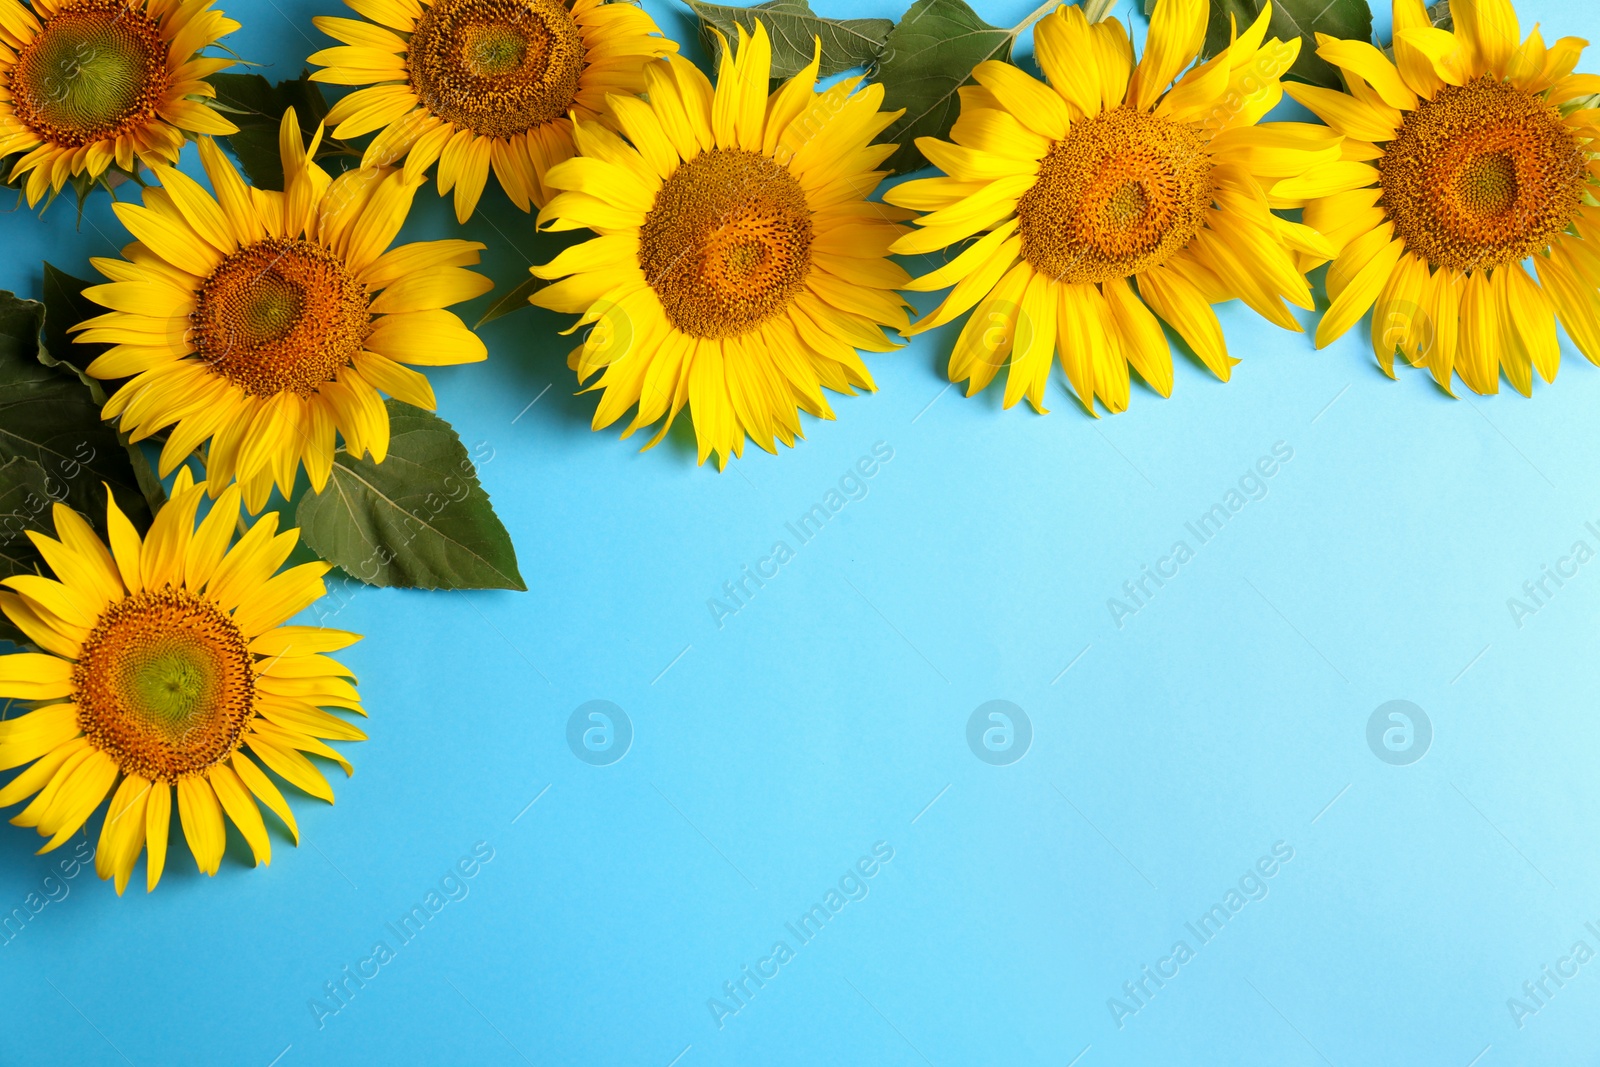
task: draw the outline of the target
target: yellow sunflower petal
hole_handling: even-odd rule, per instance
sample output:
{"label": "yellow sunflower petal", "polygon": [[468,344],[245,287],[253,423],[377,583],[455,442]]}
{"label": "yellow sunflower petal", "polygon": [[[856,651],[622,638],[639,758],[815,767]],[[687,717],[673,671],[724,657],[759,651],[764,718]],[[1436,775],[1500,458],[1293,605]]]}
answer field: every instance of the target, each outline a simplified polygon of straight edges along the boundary
{"label": "yellow sunflower petal", "polygon": [[269,865],[271,860],[270,840],[254,798],[230,765],[220,764],[210,768],[207,778],[229,820],[237,827],[249,846],[258,864]]}
{"label": "yellow sunflower petal", "polygon": [[154,890],[163,873],[170,828],[172,789],[166,782],[158,782],[148,793],[146,816],[147,872],[147,892]]}
{"label": "yellow sunflower petal", "polygon": [[216,794],[208,780],[202,777],[185,777],[177,781],[178,806],[183,832],[200,872],[209,875],[215,875],[220,866],[225,846],[225,831],[222,811]]}
{"label": "yellow sunflower petal", "polygon": [[1207,15],[1206,0],[1158,0],[1151,16],[1145,54],[1134,71],[1128,89],[1128,103],[1140,110],[1149,110],[1176,76],[1191,63],[1200,50],[1205,38]]}

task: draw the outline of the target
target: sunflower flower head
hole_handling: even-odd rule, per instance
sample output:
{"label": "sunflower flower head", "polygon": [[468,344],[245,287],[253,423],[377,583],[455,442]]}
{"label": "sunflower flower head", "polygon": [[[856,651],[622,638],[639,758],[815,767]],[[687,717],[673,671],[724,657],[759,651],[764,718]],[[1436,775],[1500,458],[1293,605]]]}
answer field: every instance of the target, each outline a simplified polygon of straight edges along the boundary
{"label": "sunflower flower head", "polygon": [[1055,352],[1084,408],[1123,411],[1129,402],[1130,365],[1163,397],[1171,392],[1172,358],[1158,319],[1165,321],[1223,381],[1234,363],[1211,305],[1236,298],[1286,330],[1301,328],[1284,302],[1314,307],[1304,271],[1332,252],[1311,228],[1276,217],[1268,187],[1321,161],[1339,159],[1339,138],[1323,128],[1300,124],[1257,124],[1282,97],[1279,79],[1297,57],[1299,41],[1265,40],[1269,9],[1215,58],[1192,67],[1206,34],[1207,0],[1158,0],[1152,16],[1144,57],[1135,65],[1129,34],[1115,18],[1090,25],[1079,7],[1061,7],[1035,24],[1034,41],[1044,83],[1009,63],[986,61],[974,70],[975,85],[960,88],[961,112],[948,142],[922,137],[917,145],[946,176],[903,183],[885,194],[889,202],[926,213],[892,251],[920,255],[971,241],[946,263],[912,283],[913,290],[954,289],[911,332],[925,331],[972,312],[955,342],[948,375],[976,394],[1006,365],[1005,407],[1025,397],[1040,412]]}
{"label": "sunflower flower head", "polygon": [[75,325],[78,340],[112,345],[87,370],[101,379],[132,379],[109,398],[102,415],[119,421],[136,441],[170,428],[159,462],[163,478],[203,443],[213,496],[236,477],[252,514],[263,509],[275,484],[287,498],[303,462],[313,489],[320,492],[331,470],[337,434],[352,455],[386,458],[390,423],[378,391],[430,411],[436,404],[428,378],[403,364],[444,365],[483,360],[487,349],[447,307],[490,290],[490,280],[464,267],[478,262],[481,244],[454,239],[389,247],[423,178],[396,168],[362,168],[332,178],[312,161],[321,127],[308,148],[290,109],[279,130],[286,189],[280,192],[249,188],[210,138],[200,141],[200,155],[214,193],[172,167],[155,167],[161,186],[145,189],[143,206],[119,202],[113,210],[138,240],[124,249],[125,258],[93,260],[109,282],[84,291],[110,311]]}
{"label": "sunflower flower head", "polygon": [[278,533],[275,513],[256,523],[229,547],[240,512],[240,489],[229,485],[197,524],[206,483],[194,484],[186,467],[143,539],[111,500],[108,504],[109,549],[82,517],[60,503],[54,506],[55,537],[28,533],[56,577],[23,574],[0,581],[0,608],[40,651],[0,656],[0,697],[29,702],[35,709],[0,723],[0,769],[25,768],[0,790],[0,807],[32,799],[11,821],[49,838],[41,853],[58,847],[81,828],[109,794],[95,858],[96,872],[122,894],[141,852],[147,852],[147,888],[153,891],[164,869],[174,794],[182,830],[200,871],[215,875],[224,853],[226,813],[261,864],[270,863],[271,843],[259,806],[270,808],[298,843],[296,818],[268,771],[306,793],[333,802],[330,785],[304,753],[335,760],[349,775],[351,765],[323,740],[364,740],[364,733],[323,706],[363,712],[349,670],[325,654],[353,644],[357,634],[283,624],[323,594],[326,563],[307,563],[278,573],[297,541],[298,531]]}
{"label": "sunflower flower head", "polygon": [[551,169],[547,183],[558,192],[538,216],[552,230],[590,229],[599,235],[532,269],[537,277],[556,280],[529,298],[536,305],[581,316],[578,327],[592,327],[568,363],[602,395],[592,425],[602,429],[636,406],[636,414],[624,435],[661,420],[653,446],[687,406],[693,419],[700,460],[741,455],[746,436],[768,452],[803,436],[798,412],[833,418],[823,388],[849,394],[875,386],[856,349],[887,351],[894,347],[883,328],[907,329],[905,302],[895,292],[910,279],[887,255],[909,212],[866,201],[886,172],[876,169],[895,149],[871,142],[899,114],[879,112],[883,88],[851,77],[817,92],[818,58],[768,97],[771,50],[766,28],[758,22],[752,37],[741,29],[737,49],[724,47],[716,87],[691,63],[674,54],[644,69],[648,100],[611,94],[606,100],[611,127],[582,119],[576,126],[577,156]]}
{"label": "sunflower flower head", "polygon": [[131,175],[139,167],[175,163],[187,136],[202,134],[227,135],[237,128],[204,102],[215,94],[205,78],[231,65],[231,59],[204,57],[201,52],[240,25],[211,8],[212,0],[33,0],[30,7],[16,0],[0,0],[0,158],[20,155],[5,180],[23,181],[30,206],[78,175],[97,181],[113,166]]}
{"label": "sunflower flower head", "polygon": [[[1346,138],[1343,158],[1276,187],[1281,196],[1306,198],[1305,221],[1323,231],[1339,252],[1326,277],[1331,304],[1316,333],[1319,347],[1341,336],[1372,307],[1372,344],[1381,366],[1392,377],[1396,350],[1415,366],[1426,366],[1447,392],[1455,375],[1478,394],[1497,393],[1501,372],[1518,392],[1531,396],[1534,373],[1551,382],[1559,366],[1556,319],[1587,358],[1600,363],[1600,258],[1592,250],[1600,236],[1594,184],[1600,172],[1596,115],[1578,101],[1600,92],[1600,76],[1573,73],[1586,42],[1565,37],[1547,46],[1537,26],[1524,40],[1509,0],[1456,0],[1451,6],[1454,32],[1432,26],[1421,0],[1394,0],[1394,61],[1369,44],[1321,37],[1318,54],[1341,70],[1347,92],[1293,85],[1289,92]],[[1538,281],[1522,265],[1531,259]]]}
{"label": "sunflower flower head", "polygon": [[323,67],[310,76],[320,82],[363,87],[337,102],[325,119],[340,139],[382,130],[365,152],[364,166],[386,165],[404,159],[408,175],[418,175],[438,160],[441,196],[453,190],[458,222],[471,217],[492,168],[503,191],[524,211],[543,206],[552,194],[545,178],[551,167],[574,154],[573,119],[594,120],[602,112],[606,93],[635,94],[643,90],[643,67],[655,58],[676,51],[677,44],[661,36],[652,19],[637,5],[596,0],[357,0],[350,5],[372,21],[318,16],[315,26],[344,44],[317,52],[308,60]]}

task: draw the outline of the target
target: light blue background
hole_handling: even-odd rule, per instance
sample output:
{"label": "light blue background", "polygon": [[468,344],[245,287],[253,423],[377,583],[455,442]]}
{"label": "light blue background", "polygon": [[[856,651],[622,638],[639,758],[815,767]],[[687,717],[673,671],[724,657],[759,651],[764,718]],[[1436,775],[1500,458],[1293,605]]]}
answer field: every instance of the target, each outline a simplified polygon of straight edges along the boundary
{"label": "light blue background", "polygon": [[[1600,923],[1596,698],[1600,563],[1589,563],[1519,628],[1506,602],[1600,523],[1595,424],[1600,374],[1564,342],[1561,378],[1534,397],[1446,398],[1416,370],[1391,383],[1375,367],[1361,326],[1323,353],[1231,304],[1220,311],[1239,365],[1226,386],[1180,355],[1172,400],[1137,386],[1129,413],[1093,422],[1053,380],[1048,418],[945,387],[946,330],[869,361],[882,391],[834,401],[838,422],[807,421],[807,441],[775,457],[753,451],[723,474],[695,466],[686,433],[649,454],[587,426],[596,400],[577,395],[557,317],[527,310],[485,328],[489,364],[433,372],[442,414],[488,459],[480,473],[518,547],[526,594],[377,591],[339,584],[337,624],[368,635],[348,654],[372,714],[334,808],[297,796],[302,848],[278,837],[271,867],[253,871],[238,839],[212,880],[176,845],[159,892],[118,897],[86,871],[0,952],[3,1063],[267,1064],[880,1065],[1414,1064],[1453,1067],[1597,1062],[1600,962],[1589,963],[1518,1029],[1506,1002]],[[0,285],[37,294],[41,257],[79,275],[127,239],[100,198],[77,227],[70,204],[0,219],[7,254]],[[362,958],[479,841],[494,851],[468,888],[320,1027],[309,1002]],[[236,0],[237,50],[285,78],[324,40],[308,24],[334,0]],[[555,246],[493,190],[468,228],[502,290]],[[1010,767],[980,763],[964,740],[968,715],[991,699],[1016,701],[1033,722],[1032,750]],[[636,733],[625,759],[604,768],[579,762],[565,741],[568,715],[594,698],[624,707]],[[1389,699],[1416,701],[1433,722],[1432,750],[1410,767],[1381,763],[1364,739],[1368,716]],[[880,840],[895,854],[817,938],[803,947],[785,930]],[[881,441],[894,455],[817,538],[800,546],[785,529]],[[1184,530],[1280,441],[1294,458],[1205,546]],[[1294,855],[1208,945],[1185,930],[1280,840]],[[30,831],[0,833],[0,912],[21,904],[55,866]],[[719,630],[706,603],[781,538],[797,555]],[[1182,538],[1196,556],[1119,630],[1106,602]],[[796,956],[719,1030],[706,1003],[782,938]],[[1119,1030],[1107,1003],[1182,938],[1195,956]],[[1600,15],[1581,3],[1530,0],[1520,14],[1555,36],[1600,34]],[[454,226],[430,186],[407,232],[444,237]],[[650,4],[670,35],[694,40],[681,10]],[[984,3],[984,16],[1009,25],[1029,5]],[[858,6],[822,0],[823,14],[863,14]]]}

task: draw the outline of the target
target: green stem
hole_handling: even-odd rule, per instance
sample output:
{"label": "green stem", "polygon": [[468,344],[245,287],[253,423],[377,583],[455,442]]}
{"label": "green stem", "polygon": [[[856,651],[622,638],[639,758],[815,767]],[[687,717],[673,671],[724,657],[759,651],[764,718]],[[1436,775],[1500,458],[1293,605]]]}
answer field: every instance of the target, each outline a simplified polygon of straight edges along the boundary
{"label": "green stem", "polygon": [[1010,32],[1013,37],[1019,36],[1025,30],[1038,20],[1054,11],[1057,7],[1061,6],[1062,0],[1046,0],[1048,1],[1029,14],[1013,27]]}

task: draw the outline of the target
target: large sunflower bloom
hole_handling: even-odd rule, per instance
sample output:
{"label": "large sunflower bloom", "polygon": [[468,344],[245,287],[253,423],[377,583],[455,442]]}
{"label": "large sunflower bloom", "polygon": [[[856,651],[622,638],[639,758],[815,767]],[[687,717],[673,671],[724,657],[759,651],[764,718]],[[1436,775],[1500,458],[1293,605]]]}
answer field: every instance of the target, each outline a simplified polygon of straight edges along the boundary
{"label": "large sunflower bloom", "polygon": [[676,51],[676,43],[662,37],[651,17],[635,4],[578,0],[346,0],[372,22],[317,16],[315,26],[346,45],[318,51],[308,61],[324,66],[311,79],[332,84],[365,86],[336,103],[325,119],[340,139],[382,130],[365,152],[364,165],[386,165],[405,157],[408,176],[420,173],[439,160],[439,194],[455,189],[454,206],[460,223],[471,217],[492,168],[502,189],[523,211],[543,206],[552,194],[545,178],[551,167],[574,154],[572,116],[589,121],[601,114],[606,93],[633,95],[643,90],[643,67],[654,58]]}
{"label": "large sunflower bloom", "polygon": [[28,533],[58,580],[29,574],[4,579],[0,608],[40,651],[0,656],[0,696],[34,703],[36,709],[0,723],[0,770],[28,766],[0,791],[0,807],[34,798],[11,821],[49,838],[41,853],[58,847],[81,828],[109,793],[111,797],[96,851],[96,870],[122,893],[141,852],[147,850],[147,888],[154,889],[164,868],[174,793],[182,830],[201,872],[216,874],[225,846],[224,812],[241,833],[259,863],[270,863],[271,845],[258,803],[275,812],[298,842],[294,814],[263,766],[308,794],[334,801],[326,779],[302,753],[310,752],[352,768],[321,739],[364,740],[365,734],[321,706],[362,711],[349,670],[325,655],[360,639],[339,630],[281,625],[324,593],[325,563],[307,563],[276,574],[297,542],[298,530],[277,534],[277,515],[268,515],[228,547],[241,511],[238,486],[227,487],[202,521],[195,522],[206,484],[195,485],[185,468],[143,541],[113,501],[108,501],[109,550],[80,516],[61,504],[54,507],[55,538]]}
{"label": "large sunflower bloom", "polygon": [[1283,301],[1314,307],[1303,269],[1331,252],[1311,229],[1276,217],[1266,190],[1278,179],[1339,156],[1338,138],[1319,126],[1256,124],[1282,97],[1278,78],[1296,59],[1299,42],[1265,41],[1269,9],[1225,51],[1172,82],[1196,57],[1206,34],[1207,0],[1160,0],[1153,13],[1143,59],[1135,66],[1129,36],[1114,18],[1091,26],[1079,7],[1059,8],[1034,27],[1036,54],[1048,85],[1009,64],[988,60],[973,71],[977,85],[960,89],[962,112],[952,131],[953,144],[927,137],[917,140],[925,155],[949,176],[904,183],[885,194],[889,202],[930,212],[892,250],[905,254],[929,253],[977,236],[959,255],[913,284],[915,290],[953,289],[939,307],[912,328],[915,333],[941,325],[976,307],[954,345],[948,377],[969,382],[968,396],[984,388],[1010,359],[1003,404],[1008,408],[1024,396],[1041,412],[1053,354],[1058,350],[1068,381],[1087,410],[1123,411],[1129,402],[1130,364],[1159,394],[1169,395],[1173,380],[1170,351],[1156,316],[1166,321],[1218,377],[1226,381],[1233,363],[1212,305],[1237,297],[1279,327],[1301,329]]}
{"label": "large sunflower bloom", "polygon": [[568,361],[583,382],[603,370],[591,389],[602,390],[593,428],[607,427],[635,404],[638,410],[624,436],[665,417],[653,446],[687,405],[693,418],[701,464],[714,452],[720,467],[750,439],[767,451],[803,436],[798,411],[833,418],[822,388],[848,394],[875,386],[856,350],[890,351],[883,327],[908,328],[904,301],[895,293],[910,277],[886,256],[907,213],[865,200],[886,173],[876,169],[895,148],[870,143],[898,115],[878,112],[884,89],[852,77],[816,93],[817,59],[769,97],[770,41],[759,22],[752,38],[741,29],[738,50],[724,48],[716,88],[691,63],[675,55],[646,68],[648,100],[610,96],[610,118],[629,143],[597,122],[578,123],[578,156],[551,169],[548,184],[560,190],[538,217],[553,230],[588,228],[600,235],[531,270],[538,277],[559,280],[532,295],[534,305],[583,316],[578,325],[595,325]]}
{"label": "large sunflower bloom", "polygon": [[23,153],[5,180],[14,182],[26,175],[26,194],[31,206],[49,189],[58,193],[69,178],[82,174],[98,180],[113,164],[131,174],[139,164],[175,163],[188,134],[233,134],[237,128],[202,101],[216,95],[205,79],[233,62],[199,54],[240,24],[211,9],[212,0],[33,0],[30,8],[15,0],[0,0],[0,158]]}
{"label": "large sunflower bloom", "polygon": [[95,259],[94,264],[111,282],[85,289],[86,296],[113,310],[75,325],[80,341],[114,345],[87,368],[98,379],[133,379],[112,395],[102,412],[138,440],[171,426],[159,463],[163,477],[207,440],[207,469],[213,496],[236,477],[252,514],[264,508],[274,484],[289,497],[302,460],[314,491],[321,492],[332,466],[337,431],[351,455],[386,458],[390,422],[378,391],[431,411],[436,401],[426,376],[401,364],[446,365],[486,359],[484,344],[446,307],[490,290],[490,280],[467,269],[484,245],[460,240],[423,241],[384,251],[400,229],[421,179],[392,168],[352,170],[333,180],[311,160],[321,129],[306,148],[291,109],[279,129],[286,191],[250,189],[211,140],[201,140],[199,151],[216,196],[174,168],[155,167],[162,186],[144,191],[144,207],[119,202],[113,210],[139,241],[124,249],[125,259]]}
{"label": "large sunflower bloom", "polygon": [[[1341,69],[1349,93],[1292,85],[1289,93],[1347,138],[1345,161],[1322,166],[1276,189],[1282,195],[1315,197],[1303,212],[1305,221],[1323,231],[1339,251],[1326,279],[1330,305],[1315,335],[1319,348],[1345,333],[1373,304],[1372,341],[1379,363],[1391,377],[1397,347],[1414,366],[1426,365],[1447,392],[1454,372],[1477,394],[1498,392],[1500,370],[1522,395],[1531,395],[1534,371],[1552,381],[1560,364],[1555,318],[1590,361],[1600,361],[1600,212],[1593,195],[1597,166],[1595,112],[1571,104],[1600,90],[1600,76],[1572,74],[1586,41],[1565,37],[1547,47],[1537,27],[1524,41],[1508,0],[1453,0],[1454,33],[1431,26],[1421,0],[1394,0],[1394,63],[1369,44],[1321,37],[1318,54]],[[1537,283],[1521,264],[1532,258]]]}

